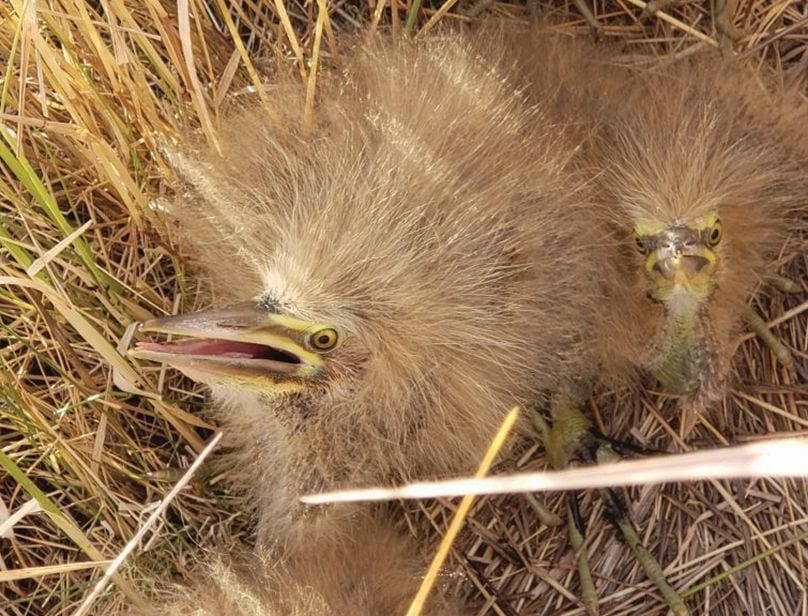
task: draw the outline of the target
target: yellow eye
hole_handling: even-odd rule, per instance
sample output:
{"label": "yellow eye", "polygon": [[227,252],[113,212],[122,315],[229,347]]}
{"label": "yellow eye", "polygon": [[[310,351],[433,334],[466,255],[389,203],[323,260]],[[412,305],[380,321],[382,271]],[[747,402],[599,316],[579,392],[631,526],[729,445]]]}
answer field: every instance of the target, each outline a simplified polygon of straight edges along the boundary
{"label": "yellow eye", "polygon": [[719,244],[722,238],[722,227],[721,223],[718,219],[708,232],[707,243],[710,247],[714,247]]}
{"label": "yellow eye", "polygon": [[315,350],[324,352],[333,349],[337,344],[339,340],[339,336],[336,330],[332,328],[325,328],[320,330],[319,330],[310,335],[308,341],[311,348]]}
{"label": "yellow eye", "polygon": [[634,242],[636,250],[642,254],[646,254],[647,250],[644,242],[642,237],[635,233],[634,236]]}

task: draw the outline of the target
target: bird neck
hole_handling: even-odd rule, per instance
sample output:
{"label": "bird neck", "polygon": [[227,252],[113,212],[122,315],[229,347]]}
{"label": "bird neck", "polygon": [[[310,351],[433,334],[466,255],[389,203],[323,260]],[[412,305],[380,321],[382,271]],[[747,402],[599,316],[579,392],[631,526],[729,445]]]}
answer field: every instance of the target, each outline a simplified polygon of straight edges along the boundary
{"label": "bird neck", "polygon": [[675,301],[665,303],[665,317],[662,329],[653,346],[653,357],[649,367],[653,374],[668,391],[675,394],[684,394],[694,392],[701,389],[712,373],[712,333],[708,322],[705,303],[696,298],[679,298]]}

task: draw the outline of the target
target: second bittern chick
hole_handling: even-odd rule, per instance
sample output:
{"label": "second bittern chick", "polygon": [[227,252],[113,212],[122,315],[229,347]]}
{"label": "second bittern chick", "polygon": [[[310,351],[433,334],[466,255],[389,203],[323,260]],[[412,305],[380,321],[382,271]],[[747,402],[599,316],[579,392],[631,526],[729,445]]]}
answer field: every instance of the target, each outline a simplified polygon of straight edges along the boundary
{"label": "second bittern chick", "polygon": [[623,353],[653,373],[667,391],[683,396],[685,433],[689,411],[702,412],[725,394],[732,359],[744,321],[767,339],[779,360],[793,371],[801,367],[782,343],[771,335],[748,303],[756,289],[772,281],[784,290],[798,292],[799,285],[775,275],[774,262],[789,236],[798,237],[797,225],[808,209],[808,162],[791,131],[791,110],[773,102],[753,76],[718,59],[687,62],[650,74],[614,73],[626,85],[619,100],[605,101],[601,127],[591,161],[600,167],[598,182],[601,214],[623,248],[614,254],[626,276],[627,300],[642,318],[630,325],[612,320],[624,343]]}
{"label": "second bittern chick", "polygon": [[568,378],[581,348],[577,330],[589,311],[585,294],[592,286],[580,264],[594,258],[577,185],[556,127],[547,127],[541,112],[521,95],[499,39],[471,46],[462,37],[449,35],[428,42],[360,45],[351,54],[343,73],[322,81],[316,125],[308,132],[300,129],[305,92],[295,84],[280,84],[271,91],[274,107],[237,116],[218,134],[220,149],[187,149],[170,155],[186,191],[174,211],[196,261],[211,275],[217,300],[228,307],[147,321],[142,330],[185,337],[172,343],[140,343],[133,356],[167,363],[211,387],[235,459],[238,479],[251,497],[262,542],[283,555],[307,553],[310,527],[322,514],[345,521],[332,532],[353,536],[352,516],[304,509],[297,500],[302,494],[344,486],[397,481],[474,469],[506,411],[514,405],[527,406]]}
{"label": "second bittern chick", "polygon": [[[351,535],[334,531],[331,523],[323,518],[307,526],[307,539],[302,549],[280,558],[276,551],[259,548],[255,550],[241,549],[214,557],[196,576],[194,583],[188,587],[177,589],[157,607],[148,608],[134,616],[218,616],[338,616],[348,614],[356,616],[404,615],[423,576],[423,566],[414,546],[382,520],[358,513],[351,521]],[[444,616],[459,616],[461,609],[435,597],[426,613]]]}
{"label": "second bittern chick", "polygon": [[[808,154],[806,148],[808,112],[769,95],[755,76],[725,59],[710,57],[629,68],[614,50],[581,42],[566,42],[530,33],[511,42],[518,46],[530,97],[549,108],[553,121],[577,127],[580,144],[578,160],[583,174],[590,178],[594,206],[588,216],[591,224],[600,227],[602,237],[611,243],[611,268],[603,268],[600,331],[594,339],[600,348],[601,370],[623,380],[635,367],[650,371],[668,392],[683,396],[683,406],[704,408],[724,395],[732,358],[744,321],[756,321],[747,303],[758,288],[770,282],[789,291],[800,291],[800,286],[775,275],[773,263],[789,237],[796,238],[808,210]],[[785,347],[765,333],[780,360],[789,368],[801,368]]]}
{"label": "second bittern chick", "polygon": [[[725,394],[734,351],[745,320],[765,337],[781,361],[798,373],[800,366],[748,306],[755,290],[769,280],[792,292],[800,286],[774,275],[773,265],[783,245],[808,212],[807,124],[796,119],[806,113],[767,94],[752,74],[717,57],[674,62],[668,59],[631,69],[613,49],[532,32],[513,33],[508,39],[511,54],[519,60],[526,96],[547,109],[549,121],[577,132],[576,161],[583,176],[588,177],[593,205],[585,215],[610,253],[604,262],[590,262],[601,274],[589,293],[600,297],[586,323],[592,354],[590,367],[581,371],[581,380],[555,398],[552,407],[553,428],[544,431],[549,460],[556,466],[614,458],[614,453],[581,410],[594,382],[633,383],[640,371],[655,376],[664,391],[680,396],[681,432],[687,435],[697,417]],[[643,553],[640,560],[676,613],[686,613],[685,604],[664,579],[661,568]],[[606,499],[618,513],[621,531],[634,533],[612,493]]]}

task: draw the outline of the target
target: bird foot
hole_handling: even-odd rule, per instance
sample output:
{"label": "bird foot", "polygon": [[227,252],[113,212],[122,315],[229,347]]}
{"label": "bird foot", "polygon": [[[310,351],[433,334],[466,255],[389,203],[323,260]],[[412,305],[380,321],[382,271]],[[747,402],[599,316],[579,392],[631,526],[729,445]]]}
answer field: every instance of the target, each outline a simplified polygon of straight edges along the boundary
{"label": "bird foot", "polygon": [[629,517],[623,502],[614,490],[600,490],[601,498],[605,500],[607,493],[610,498],[614,497],[618,502],[607,506],[607,511],[612,510],[618,503],[621,508],[620,513],[610,520],[620,532],[648,578],[652,581],[663,596],[669,607],[675,616],[687,616],[689,612],[682,597],[669,583],[662,568],[657,560],[645,546],[636,531]]}
{"label": "bird foot", "polygon": [[581,601],[588,615],[595,616],[599,615],[599,599],[595,588],[585,544],[585,524],[580,509],[577,494],[573,492],[568,492],[566,500],[567,506],[568,538],[575,557],[576,566],[581,589]]}
{"label": "bird foot", "polygon": [[[641,448],[631,444],[607,438],[598,431],[590,420],[581,410],[580,405],[567,396],[555,395],[551,405],[552,424],[534,412],[531,416],[546,450],[549,462],[556,468],[561,469],[580,464],[587,465],[614,462],[622,458],[621,454],[628,452],[643,452]],[[603,489],[598,491],[604,504],[607,519],[618,529],[648,577],[656,586],[676,616],[683,616],[689,613],[682,598],[668,582],[659,563],[644,546],[630,520],[623,500],[614,489]],[[581,600],[588,614],[593,615],[598,614],[598,600],[585,548],[585,526],[575,493],[570,493],[567,498],[568,520],[568,529],[570,544],[575,553],[581,589]]]}
{"label": "bird foot", "polygon": [[[753,308],[748,307],[744,314],[744,319],[749,327],[769,348],[774,354],[779,362],[783,364],[789,371],[799,376],[801,380],[808,381],[808,369],[801,363],[796,361],[793,354],[789,348],[770,330],[768,325],[758,313]],[[786,283],[795,284],[787,279],[783,279]]]}
{"label": "bird foot", "polygon": [[796,294],[802,292],[802,287],[796,282],[789,278],[776,273],[777,272],[768,272],[764,278],[765,282],[769,285],[782,292],[788,294]]}
{"label": "bird foot", "polygon": [[641,447],[631,442],[607,437],[598,430],[587,416],[581,411],[577,396],[566,396],[558,394],[553,397],[551,409],[552,423],[548,423],[539,413],[532,413],[531,419],[546,449],[550,464],[557,469],[563,469],[577,463],[587,465],[619,461],[624,456],[630,454],[646,455],[661,452]]}

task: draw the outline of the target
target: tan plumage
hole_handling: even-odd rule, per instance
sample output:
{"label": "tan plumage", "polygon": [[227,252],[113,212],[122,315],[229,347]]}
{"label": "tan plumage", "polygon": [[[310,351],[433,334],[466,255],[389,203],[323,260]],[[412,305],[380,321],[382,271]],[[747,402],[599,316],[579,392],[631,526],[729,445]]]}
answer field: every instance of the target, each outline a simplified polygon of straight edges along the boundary
{"label": "tan plumage", "polygon": [[[300,133],[303,90],[288,83],[274,90],[275,121],[262,111],[238,117],[221,133],[222,153],[187,150],[171,154],[187,192],[174,211],[195,258],[212,277],[218,303],[250,302],[236,309],[146,322],[143,329],[190,335],[197,341],[176,346],[144,344],[133,355],[168,362],[211,386],[235,460],[239,480],[254,502],[260,536],[272,558],[305,559],[312,551],[312,525],[326,522],[336,541],[351,541],[358,559],[373,546],[354,539],[358,524],[345,511],[306,511],[296,500],[301,494],[346,485],[399,481],[474,469],[506,411],[516,403],[527,408],[574,375],[585,347],[577,329],[591,310],[583,299],[593,283],[580,262],[596,258],[583,213],[584,203],[559,132],[521,95],[511,64],[503,60],[501,41],[471,44],[451,35],[432,41],[398,46],[375,43],[358,46],[343,74],[323,80],[317,126],[311,134]],[[344,342],[323,355],[311,345],[331,345],[331,333]],[[375,580],[381,596],[402,591]],[[346,572],[346,587],[364,583]],[[402,557],[401,571],[412,571],[411,559]],[[332,611],[342,601],[324,593]],[[271,379],[259,361],[271,361]],[[381,612],[354,608],[352,614]],[[218,355],[216,364],[202,355]]]}
{"label": "tan plumage", "polygon": [[[592,207],[585,215],[608,253],[599,260],[579,263],[582,268],[596,268],[598,276],[585,301],[593,311],[580,330],[590,342],[590,354],[581,371],[582,384],[555,398],[552,408],[553,425],[545,434],[548,458],[557,467],[615,457],[607,441],[593,433],[592,423],[581,411],[591,383],[636,383],[638,371],[654,376],[665,391],[680,395],[681,433],[687,435],[698,417],[725,394],[731,362],[744,321],[750,322],[786,366],[800,373],[800,365],[747,306],[754,292],[773,272],[773,261],[808,209],[808,158],[805,146],[807,113],[769,96],[750,73],[718,57],[632,68],[620,64],[622,58],[607,47],[566,40],[530,31],[508,36],[509,52],[520,63],[527,98],[546,110],[549,121],[566,129],[576,149],[576,165],[587,181]],[[639,561],[675,614],[687,614],[687,607],[649,553],[639,553]],[[607,507],[615,509],[629,545],[639,541],[613,494],[606,494]],[[585,559],[578,564],[589,610],[597,610],[597,601]],[[780,278],[779,285],[792,291],[800,287]],[[573,545],[582,544],[581,534],[570,532]]]}
{"label": "tan plumage", "polygon": [[[205,566],[192,586],[176,590],[175,596],[148,610],[142,616],[158,613],[162,616],[217,616],[249,614],[259,616],[318,616],[404,614],[423,574],[414,546],[389,527],[389,523],[358,514],[350,520],[352,531],[348,536],[343,530],[334,528],[330,521],[321,520],[308,526],[305,548],[282,559],[274,552],[261,549],[216,556]],[[434,596],[429,612],[449,616],[461,613],[457,607]]]}
{"label": "tan plumage", "polygon": [[[715,401],[724,395],[730,363],[750,295],[773,270],[773,261],[793,228],[798,210],[808,205],[808,159],[799,160],[777,129],[776,110],[758,100],[764,96],[745,75],[715,61],[675,67],[667,74],[638,79],[607,135],[601,156],[610,161],[601,178],[604,213],[637,221],[648,220],[689,225],[715,211],[720,220],[723,236],[714,249],[717,260],[711,294],[703,300],[696,316],[698,324],[689,345],[704,347],[691,358],[698,380],[677,388],[666,381],[670,377],[660,373],[660,379],[677,393],[691,394],[697,404]],[[670,309],[648,298],[649,285],[642,275],[643,254],[622,255],[621,269],[635,271],[633,301],[642,306],[644,331],[637,327],[632,354],[653,371],[662,361],[660,332],[671,326]],[[647,352],[640,349],[655,336],[655,345]],[[673,83],[673,91],[663,95],[660,89]],[[610,214],[616,203],[621,211]]]}
{"label": "tan plumage", "polygon": [[[370,596],[399,612],[416,588],[420,560],[380,517],[378,533],[364,534],[355,510],[308,511],[296,502],[300,494],[342,486],[406,480],[473,469],[507,407],[536,405],[550,392],[576,393],[590,380],[627,381],[641,368],[673,381],[660,368],[670,307],[652,293],[633,234],[636,225],[685,225],[718,211],[725,235],[714,248],[718,262],[693,315],[693,335],[677,343],[697,380],[677,389],[699,403],[720,397],[746,302],[787,235],[789,219],[805,204],[806,184],[802,154],[774,135],[791,120],[772,119],[771,108],[737,71],[716,70],[712,61],[656,74],[618,67],[612,54],[593,53],[589,46],[490,30],[467,39],[453,35],[411,45],[358,44],[343,73],[324,78],[316,128],[308,135],[300,131],[303,93],[294,83],[273,89],[274,117],[258,110],[239,116],[221,134],[222,153],[189,148],[170,154],[187,192],[174,209],[193,256],[212,278],[217,304],[250,301],[249,307],[146,323],[146,328],[214,339],[215,345],[172,347],[151,344],[134,354],[171,363],[212,387],[242,483],[255,506],[262,546],[256,557],[268,562],[257,577],[245,576],[239,563],[215,570],[202,606],[219,605],[246,613],[346,613],[379,613],[379,604],[366,604],[353,592],[357,586],[377,589]],[[190,361],[202,352],[258,357],[264,329],[278,352],[266,358],[287,365],[270,380],[240,366],[235,376],[220,368],[206,372]],[[313,332],[333,332],[343,343],[322,356],[311,348]],[[299,587],[310,583],[310,567],[335,573],[300,602]],[[374,562],[380,545],[395,555],[386,571],[361,564]],[[311,548],[326,535],[333,542],[322,556]],[[222,336],[233,330],[240,346],[221,346]],[[192,613],[193,599],[178,604],[177,613]],[[344,571],[328,563],[347,560],[357,566]],[[456,608],[438,603],[432,609],[443,614]],[[565,466],[567,451],[550,457]]]}
{"label": "tan plumage", "polygon": [[[656,374],[671,392],[687,395],[684,404],[702,408],[723,396],[735,347],[752,293],[774,272],[774,261],[788,238],[796,239],[795,227],[808,209],[808,156],[804,147],[806,110],[770,95],[753,75],[729,61],[709,55],[692,60],[629,68],[608,47],[554,39],[531,32],[512,37],[513,53],[522,60],[531,99],[546,107],[553,121],[578,129],[580,170],[589,180],[594,206],[590,220],[611,245],[611,265],[602,269],[599,347],[601,371],[612,378],[625,379],[637,367]],[[713,214],[720,222],[721,237],[714,247],[715,270],[703,285],[695,285],[686,293],[688,308],[676,297],[660,298],[645,269],[646,256],[638,245],[637,228],[689,228]],[[693,322],[693,332],[683,346],[691,350],[678,367],[688,374],[671,374],[665,353],[676,316],[684,311]]]}

